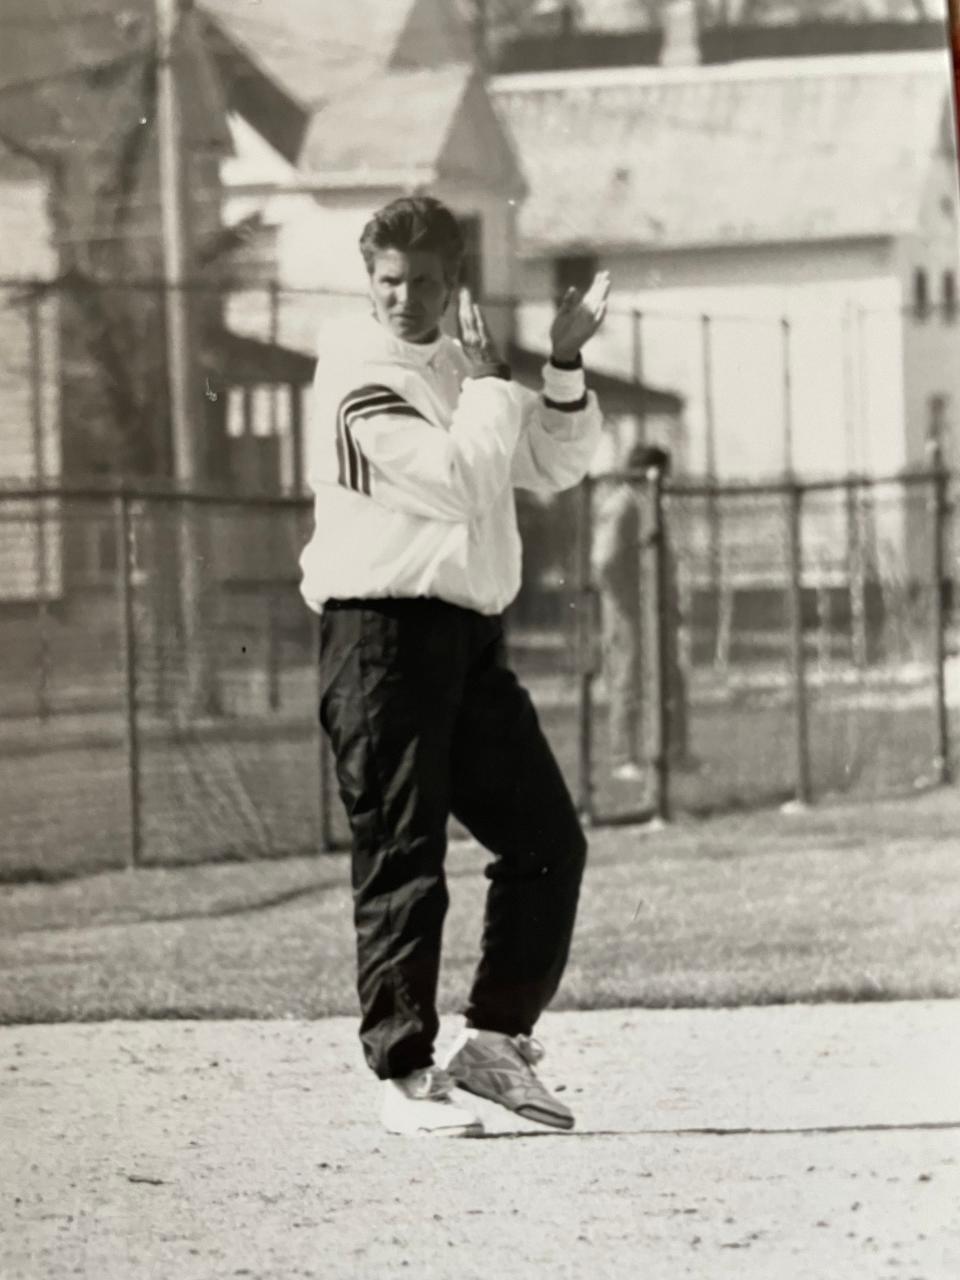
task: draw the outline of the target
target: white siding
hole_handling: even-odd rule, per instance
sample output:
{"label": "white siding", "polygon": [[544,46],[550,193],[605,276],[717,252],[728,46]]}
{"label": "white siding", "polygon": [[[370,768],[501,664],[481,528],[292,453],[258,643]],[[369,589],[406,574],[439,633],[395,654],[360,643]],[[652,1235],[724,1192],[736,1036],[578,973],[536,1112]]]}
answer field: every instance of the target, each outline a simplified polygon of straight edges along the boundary
{"label": "white siding", "polygon": [[[958,251],[957,176],[955,166],[943,159],[933,167],[917,233],[901,241],[898,262],[906,308],[904,346],[907,458],[911,465],[923,464],[931,395],[947,396],[945,445],[949,463],[957,465],[960,430],[960,310],[951,320],[941,310],[943,273],[951,271],[960,289],[960,255]],[[912,315],[914,271],[920,267],[927,273],[932,309],[924,320]]]}
{"label": "white siding", "polygon": [[[801,476],[840,476],[852,468],[879,473],[900,469],[904,462],[901,294],[890,250],[879,242],[845,246],[799,246],[613,257],[604,261],[614,275],[613,313],[589,349],[589,361],[597,368],[630,376],[634,371],[634,325],[626,310],[639,309],[643,380],[680,393],[686,398],[682,464],[693,473],[706,471],[707,409],[704,372],[704,315],[709,315],[712,352],[712,404],[718,475],[725,479],[758,479],[781,474],[787,465],[783,318],[789,319],[793,466]],[[528,346],[543,347],[550,312],[549,304],[522,307],[521,338]],[[547,297],[552,287],[552,264],[541,261],[524,263],[524,298]]]}
{"label": "white siding", "polygon": [[[60,474],[58,314],[56,300],[49,296],[36,302],[39,376],[34,366],[29,283],[49,278],[56,272],[46,205],[46,181],[0,152],[0,277],[7,281],[24,280],[23,288],[12,283],[0,291],[0,483]],[[56,501],[48,501],[41,531],[39,504],[0,500],[0,603],[58,597],[62,589],[59,526]]]}

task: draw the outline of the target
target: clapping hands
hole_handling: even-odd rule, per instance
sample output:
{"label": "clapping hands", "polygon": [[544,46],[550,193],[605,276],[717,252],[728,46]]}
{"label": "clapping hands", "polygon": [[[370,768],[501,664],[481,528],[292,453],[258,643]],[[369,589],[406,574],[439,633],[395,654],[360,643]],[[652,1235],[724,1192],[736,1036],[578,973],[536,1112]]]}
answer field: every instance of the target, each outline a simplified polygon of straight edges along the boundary
{"label": "clapping hands", "polygon": [[562,363],[575,361],[585,343],[597,332],[604,318],[611,286],[610,272],[604,270],[597,273],[588,289],[583,293],[571,286],[564,295],[550,330],[551,348],[554,359]]}
{"label": "clapping hands", "polygon": [[460,341],[471,367],[471,376],[476,377],[502,374],[504,367],[503,360],[491,337],[481,307],[474,302],[469,287],[461,286],[458,297],[457,323]]}
{"label": "clapping hands", "polygon": [[[568,363],[576,360],[583,346],[599,329],[605,316],[611,285],[610,273],[604,270],[597,273],[585,293],[571,286],[564,295],[550,329],[551,354],[559,362]],[[502,359],[489,333],[482,310],[474,301],[468,287],[462,286],[459,291],[457,317],[460,342],[473,370],[473,376],[482,376],[503,370]]]}

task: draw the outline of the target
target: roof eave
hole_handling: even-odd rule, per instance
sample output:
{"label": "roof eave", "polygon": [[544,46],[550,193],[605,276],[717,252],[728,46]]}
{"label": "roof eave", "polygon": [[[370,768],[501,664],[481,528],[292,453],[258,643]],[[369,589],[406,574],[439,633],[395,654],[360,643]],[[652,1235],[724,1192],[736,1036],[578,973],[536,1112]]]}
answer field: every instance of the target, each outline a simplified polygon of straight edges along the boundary
{"label": "roof eave", "polygon": [[526,199],[529,194],[529,188],[509,131],[494,109],[485,77],[473,67],[465,80],[456,108],[451,114],[446,132],[439,149],[437,159],[438,175],[454,182],[465,176],[458,173],[455,164],[451,165],[448,161],[455,129],[460,115],[465,109],[470,94],[479,90],[483,95],[491,124],[497,133],[506,165],[505,179],[489,184],[489,189],[509,198],[521,201]]}
{"label": "roof eave", "polygon": [[209,53],[220,76],[228,109],[236,112],[275,150],[292,165],[297,163],[314,112],[312,106],[302,101],[267,72],[247,49],[238,41],[208,12],[202,14],[202,29]]}
{"label": "roof eave", "polygon": [[806,244],[818,245],[885,242],[909,233],[911,228],[904,224],[886,229],[866,229],[806,235],[753,238],[741,235],[722,239],[691,240],[663,239],[656,240],[606,241],[597,238],[554,241],[522,239],[517,248],[518,257],[525,260],[559,257],[581,253],[587,248],[598,255],[609,254],[622,255],[640,253],[713,252],[760,248],[777,249]]}
{"label": "roof eave", "polygon": [[398,169],[367,169],[305,173],[296,185],[298,190],[312,192],[316,194],[362,192],[385,189],[397,189],[413,191],[435,184],[439,175],[435,166],[421,166]]}

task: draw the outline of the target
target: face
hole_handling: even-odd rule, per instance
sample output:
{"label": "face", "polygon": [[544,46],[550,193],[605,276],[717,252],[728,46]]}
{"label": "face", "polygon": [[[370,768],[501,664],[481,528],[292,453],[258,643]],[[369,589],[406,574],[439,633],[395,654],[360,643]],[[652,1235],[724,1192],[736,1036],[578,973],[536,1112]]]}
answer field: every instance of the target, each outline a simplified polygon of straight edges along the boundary
{"label": "face", "polygon": [[370,289],[377,319],[397,337],[412,343],[427,343],[437,338],[440,321],[447,307],[452,290],[447,281],[441,256],[433,251],[385,249],[376,254],[370,274]]}

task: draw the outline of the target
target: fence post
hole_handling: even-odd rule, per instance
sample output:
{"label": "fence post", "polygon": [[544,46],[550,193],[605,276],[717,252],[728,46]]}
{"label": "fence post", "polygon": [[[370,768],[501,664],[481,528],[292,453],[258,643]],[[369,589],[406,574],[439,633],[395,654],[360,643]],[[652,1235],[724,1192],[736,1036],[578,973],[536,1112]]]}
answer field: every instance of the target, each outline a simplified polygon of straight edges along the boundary
{"label": "fence post", "polygon": [[934,660],[936,744],[938,751],[934,761],[936,782],[946,785],[951,779],[950,743],[946,683],[947,641],[947,614],[945,596],[946,568],[946,531],[948,511],[948,496],[947,489],[949,478],[944,462],[942,443],[938,435],[927,444],[931,466],[932,550],[931,568],[933,599],[932,617]]}
{"label": "fence post", "polygon": [[[267,643],[266,647],[267,683],[267,702],[270,711],[278,711],[281,704],[281,664],[277,590],[272,581],[267,591]],[[275,539],[271,538],[268,543],[272,550]],[[276,557],[271,556],[271,562],[275,563]]]}
{"label": "fence post", "polygon": [[859,669],[866,668],[868,660],[866,597],[867,560],[863,524],[863,500],[858,483],[852,478],[846,481],[847,527],[848,542],[847,551],[847,568],[851,615],[851,646],[854,665]]}
{"label": "fence post", "polygon": [[667,549],[663,497],[663,470],[659,467],[650,467],[645,475],[651,490],[651,508],[652,524],[649,541],[654,557],[654,572],[651,579],[652,591],[651,607],[655,624],[651,630],[655,650],[651,667],[653,682],[653,760],[655,783],[654,803],[656,816],[663,822],[670,821],[670,704],[669,642],[666,629],[672,624],[667,607]]}
{"label": "fence post", "polygon": [[592,587],[591,552],[593,537],[593,479],[588,475],[580,485],[577,530],[577,657],[578,661],[577,742],[577,758],[579,809],[585,825],[592,826],[595,820],[593,742],[593,687],[594,599]]}
{"label": "fence post", "polygon": [[266,505],[263,509],[267,525],[267,534],[263,541],[267,552],[269,583],[267,588],[266,647],[267,702],[270,712],[278,711],[281,704],[281,646],[279,610],[280,606],[279,586],[281,571],[281,560],[280,547],[282,540],[278,535],[278,526],[284,515],[283,507]]}
{"label": "fence post", "polygon": [[[644,377],[643,324],[643,312],[638,308],[632,308],[630,313],[631,317],[631,343],[632,381],[641,393],[641,400]],[[638,415],[641,419],[640,426],[640,439],[643,440],[643,407],[640,403]]]}
{"label": "fence post", "polygon": [[702,314],[701,321],[703,372],[705,454],[705,468],[708,485],[707,503],[708,579],[711,602],[716,620],[719,613],[718,605],[720,576],[720,550],[721,546],[719,501],[716,491],[718,467],[713,382],[713,359],[712,322],[709,314]]}
{"label": "fence post", "polygon": [[140,865],[142,850],[142,801],[140,785],[140,751],[137,694],[137,668],[138,656],[133,594],[133,570],[134,548],[129,496],[121,492],[116,494],[114,499],[121,634],[123,638],[123,662],[125,693],[124,700],[130,818],[130,848],[129,869],[135,869]]}
{"label": "fence post", "polygon": [[792,362],[792,326],[790,318],[784,315],[781,320],[782,360],[783,430],[784,472],[792,477],[794,466],[793,401],[792,379],[793,375]]}
{"label": "fence post", "polygon": [[791,654],[795,716],[795,749],[796,789],[795,804],[805,806],[810,803],[811,791],[809,752],[809,735],[802,589],[803,583],[802,516],[803,489],[799,483],[791,478],[788,491],[789,598],[790,604]]}

